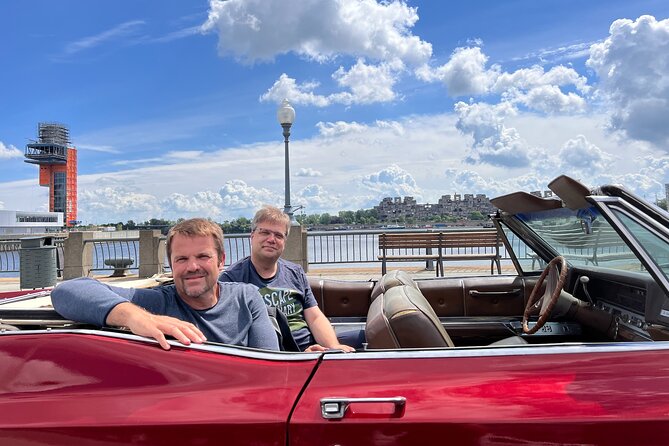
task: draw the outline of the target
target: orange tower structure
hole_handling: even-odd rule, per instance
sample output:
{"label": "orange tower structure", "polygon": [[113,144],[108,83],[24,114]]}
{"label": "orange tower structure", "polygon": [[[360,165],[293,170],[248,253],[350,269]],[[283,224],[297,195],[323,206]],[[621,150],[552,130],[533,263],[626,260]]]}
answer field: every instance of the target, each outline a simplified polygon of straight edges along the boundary
{"label": "orange tower structure", "polygon": [[49,212],[64,212],[64,221],[67,227],[77,224],[77,150],[71,144],[69,137],[69,130],[66,126],[56,123],[38,123],[38,142],[27,144],[25,154],[25,162],[40,165],[39,182],[40,186],[49,186]]}

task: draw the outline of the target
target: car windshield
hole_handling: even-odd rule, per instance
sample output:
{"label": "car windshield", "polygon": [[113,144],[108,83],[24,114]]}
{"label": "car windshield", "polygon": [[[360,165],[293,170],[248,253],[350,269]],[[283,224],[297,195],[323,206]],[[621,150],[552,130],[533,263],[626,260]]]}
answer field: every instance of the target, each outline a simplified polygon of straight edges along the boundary
{"label": "car windshield", "polygon": [[642,225],[626,213],[614,208],[613,211],[617,218],[620,220],[621,224],[627,228],[639,244],[643,246],[646,252],[660,271],[664,274],[665,278],[669,278],[669,244],[666,240],[650,229]]}
{"label": "car windshield", "polygon": [[576,211],[565,208],[539,212],[518,214],[517,218],[521,220],[558,253],[566,258],[569,263],[576,266],[589,265],[619,270],[645,272],[641,262],[608,222],[600,214],[595,207]]}

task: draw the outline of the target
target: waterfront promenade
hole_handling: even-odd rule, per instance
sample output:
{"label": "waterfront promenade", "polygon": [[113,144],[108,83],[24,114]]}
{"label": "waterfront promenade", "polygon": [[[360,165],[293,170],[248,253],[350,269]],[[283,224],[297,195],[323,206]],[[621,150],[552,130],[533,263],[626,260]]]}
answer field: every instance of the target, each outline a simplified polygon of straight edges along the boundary
{"label": "waterfront promenade", "polygon": [[[327,279],[358,281],[375,281],[381,277],[381,264],[375,264],[370,266],[352,265],[318,265],[310,266],[307,276]],[[445,277],[484,276],[490,274],[490,264],[487,260],[479,262],[449,263],[444,264]],[[427,270],[423,267],[404,264],[398,264],[396,268],[390,267],[389,270],[400,269],[409,272],[414,279],[435,278],[435,271]],[[109,283],[125,283],[139,280],[137,274],[131,274],[125,277],[113,278],[107,274],[91,276]],[[0,291],[16,291],[20,289],[20,277],[11,278],[0,278]],[[502,274],[516,274],[515,270],[510,262],[502,261]]]}
{"label": "waterfront promenade", "polygon": [[[137,281],[139,273],[143,278],[152,276],[167,267],[165,263],[165,238],[157,231],[148,231],[105,233],[71,232],[67,239],[56,243],[56,250],[60,249],[61,267],[64,277],[92,276],[107,281],[117,281],[109,276],[117,269],[111,262],[118,260],[129,261],[132,266],[127,271],[130,275],[119,280],[123,282]],[[382,251],[379,245],[379,237],[383,230],[344,230],[340,231],[316,231],[297,233],[293,249],[285,257],[308,267],[308,276],[326,279],[374,281],[381,277],[382,263],[377,259]],[[499,250],[486,246],[460,244],[444,247],[444,273],[446,277],[484,275],[490,274],[490,260],[447,260],[454,257],[467,256],[476,257],[483,253],[488,254],[497,251],[501,257],[502,274],[516,274],[505,246],[500,245]],[[0,290],[15,291],[19,289],[20,249],[19,240],[8,240],[0,251]],[[226,265],[249,255],[250,249],[248,234],[230,234],[225,237]],[[387,269],[400,269],[408,272],[416,278],[435,278],[435,271],[426,269],[426,261],[390,262]],[[438,231],[446,235],[470,233],[474,237],[490,229],[472,228],[458,228],[454,230]],[[390,254],[422,255],[426,248],[417,247],[390,249]],[[401,234],[408,231],[395,230],[391,232]]]}

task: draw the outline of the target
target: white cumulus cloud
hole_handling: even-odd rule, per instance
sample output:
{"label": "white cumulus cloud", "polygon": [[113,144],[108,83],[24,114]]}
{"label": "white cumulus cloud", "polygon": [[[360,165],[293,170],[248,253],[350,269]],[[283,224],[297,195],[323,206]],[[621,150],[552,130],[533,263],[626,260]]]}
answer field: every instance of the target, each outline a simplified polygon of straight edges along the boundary
{"label": "white cumulus cloud", "polygon": [[258,188],[248,185],[245,181],[239,180],[230,180],[225,183],[223,187],[220,188],[219,193],[222,199],[222,204],[228,211],[233,210],[237,211],[241,210],[245,210],[249,211],[256,210],[264,204],[268,204],[277,205],[284,201],[281,195],[264,188]]}
{"label": "white cumulus cloud", "polygon": [[444,83],[450,96],[455,97],[466,95],[478,95],[487,93],[500,73],[500,67],[495,65],[489,69],[485,68],[488,58],[477,46],[472,48],[457,48],[452,54],[448,62],[441,66],[433,69],[426,65],[419,68],[416,72],[417,78],[427,81],[439,80]]}
{"label": "white cumulus cloud", "polygon": [[393,88],[398,79],[398,73],[402,71],[404,67],[401,61],[397,59],[390,63],[383,63],[376,65],[370,65],[365,63],[363,59],[358,59],[355,65],[348,70],[341,67],[333,74],[333,77],[341,87],[348,88],[351,92],[341,93],[336,96],[336,102],[340,102],[346,104],[369,104],[379,102],[388,102],[396,99],[396,94]]}
{"label": "white cumulus cloud", "polygon": [[406,63],[418,65],[430,59],[432,52],[432,45],[411,34],[411,29],[418,20],[417,10],[400,1],[380,2],[373,0],[344,0],[332,1],[310,0],[286,0],[278,1],[256,0],[210,0],[209,18],[202,26],[203,31],[215,31],[219,36],[218,49],[220,56],[230,55],[248,63],[271,60],[276,56],[292,52],[301,56],[318,61],[330,60],[341,54],[381,61],[399,59]]}
{"label": "white cumulus cloud", "polygon": [[260,101],[270,102],[274,102],[278,103],[285,98],[289,98],[291,103],[306,105],[312,105],[318,107],[325,107],[331,104],[333,96],[325,96],[314,93],[314,89],[321,85],[317,82],[308,82],[300,84],[294,79],[289,77],[286,73],[282,73],[276,82],[264,93],[260,97]]}
{"label": "white cumulus cloud", "polygon": [[172,216],[176,215],[184,217],[205,217],[220,220],[222,215],[221,210],[223,199],[220,194],[213,191],[199,191],[192,195],[187,195],[178,193],[174,193],[161,200],[161,206],[168,216]]}
{"label": "white cumulus cloud", "polygon": [[513,101],[522,104],[531,109],[537,110],[548,114],[557,113],[576,113],[585,111],[587,105],[584,98],[573,92],[563,93],[557,85],[543,85],[531,89],[525,93],[518,93],[513,96]]}
{"label": "white cumulus cloud", "polygon": [[336,122],[318,122],[316,126],[321,136],[328,137],[334,137],[352,133],[362,133],[368,129],[367,125],[358,123],[354,121],[352,122],[338,121]]}
{"label": "white cumulus cloud", "polygon": [[324,210],[329,210],[334,208],[338,208],[342,205],[342,201],[339,195],[329,193],[323,186],[316,184],[309,184],[297,192],[296,203],[304,206],[307,214],[320,213]]}
{"label": "white cumulus cloud", "polygon": [[412,175],[397,165],[394,164],[375,173],[363,177],[361,181],[365,187],[384,196],[412,196],[419,199],[422,195],[421,191]]}
{"label": "white cumulus cloud", "polygon": [[530,147],[515,128],[508,127],[504,124],[506,117],[515,115],[518,111],[506,101],[496,105],[481,103],[467,104],[463,102],[457,102],[454,107],[458,118],[456,125],[457,129],[464,134],[473,136],[473,145],[466,159],[468,163],[474,164],[485,163],[498,166],[515,167],[529,166],[533,157],[534,148]]}
{"label": "white cumulus cloud", "polygon": [[295,174],[295,176],[300,177],[319,177],[323,176],[322,172],[315,170],[311,168],[300,168]]}
{"label": "white cumulus cloud", "polygon": [[578,74],[574,69],[560,65],[553,67],[547,71],[541,66],[522,68],[512,72],[504,72],[497,63],[487,68],[488,58],[479,47],[456,48],[447,63],[434,69],[426,64],[416,70],[416,74],[419,79],[429,82],[439,81],[443,82],[450,96],[457,97],[468,95],[480,96],[494,93],[502,96],[505,101],[549,114],[560,113],[574,113],[583,112],[586,107],[586,101],[581,95],[589,92],[590,88],[585,77]]}
{"label": "white cumulus cloud", "polygon": [[568,140],[563,146],[558,153],[559,164],[562,172],[569,173],[575,172],[581,175],[585,175],[592,177],[598,174],[606,172],[615,160],[613,156],[602,150],[594,144],[590,143],[584,135],[578,135],[576,138]]}
{"label": "white cumulus cloud", "polygon": [[22,152],[12,145],[7,146],[0,141],[0,159],[19,158],[23,156],[23,152]]}
{"label": "white cumulus cloud", "polygon": [[664,184],[669,184],[669,156],[653,157],[655,156],[643,156],[638,160],[642,163],[642,167],[639,172],[649,178],[654,178],[663,185]]}
{"label": "white cumulus cloud", "polygon": [[603,42],[592,45],[587,65],[595,71],[599,78],[598,93],[608,101],[610,111],[610,126],[612,130],[622,132],[626,137],[650,142],[666,150],[669,142],[669,57],[669,19],[659,21],[651,16],[641,16],[637,20],[623,19],[614,21],[610,27],[608,36]]}
{"label": "white cumulus cloud", "polygon": [[547,85],[564,86],[569,85],[573,85],[580,91],[584,93],[590,91],[591,87],[587,85],[587,79],[583,76],[579,75],[574,69],[560,65],[553,67],[547,71],[541,66],[536,65],[529,68],[522,68],[510,73],[508,72],[500,73],[496,79],[492,88],[495,92],[503,92],[512,89],[517,89],[526,90]]}
{"label": "white cumulus cloud", "polygon": [[[79,211],[79,219],[83,221],[92,221],[113,222],[121,220],[143,221],[164,214],[157,198],[150,194],[136,192],[123,186],[105,186],[107,187],[87,188],[79,191],[78,203]],[[118,217],[124,215],[122,220]]]}
{"label": "white cumulus cloud", "polygon": [[334,104],[350,105],[355,104],[368,104],[393,101],[397,98],[394,87],[404,66],[398,59],[391,63],[382,63],[375,65],[368,64],[359,58],[355,65],[348,69],[341,67],[333,73],[332,77],[343,90],[329,95],[321,95],[314,91],[321,85],[317,82],[309,82],[299,83],[294,79],[283,73],[266,92],[260,96],[260,101],[277,103],[287,97],[294,104],[308,105],[324,107]]}

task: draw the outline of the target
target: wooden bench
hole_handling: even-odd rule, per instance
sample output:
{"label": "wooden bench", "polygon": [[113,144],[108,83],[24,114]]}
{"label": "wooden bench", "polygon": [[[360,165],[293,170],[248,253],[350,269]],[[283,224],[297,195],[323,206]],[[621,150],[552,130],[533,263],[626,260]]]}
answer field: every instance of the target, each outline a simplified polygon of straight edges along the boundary
{"label": "wooden bench", "polygon": [[502,242],[496,230],[490,231],[484,231],[456,232],[447,232],[443,233],[441,247],[443,251],[440,256],[443,261],[452,260],[491,260],[491,265],[490,270],[492,275],[494,271],[496,265],[498,275],[501,274],[501,258],[499,248]]}
{"label": "wooden bench", "polygon": [[379,235],[379,249],[381,253],[377,258],[382,261],[382,274],[386,274],[386,262],[433,260],[437,262],[436,271],[437,276],[444,276],[443,262],[450,260],[491,260],[491,275],[496,265],[498,274],[501,274],[501,258],[499,248],[502,242],[496,230],[486,230],[484,231],[449,232],[407,233],[383,233]]}
{"label": "wooden bench", "polygon": [[377,258],[382,261],[382,274],[386,274],[387,270],[387,262],[393,262],[431,260],[437,260],[436,272],[436,276],[443,276],[443,265],[441,259],[441,245],[443,233],[439,232],[413,233],[385,233],[379,234],[379,249],[381,253]]}

